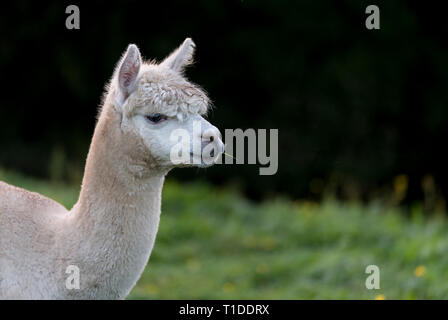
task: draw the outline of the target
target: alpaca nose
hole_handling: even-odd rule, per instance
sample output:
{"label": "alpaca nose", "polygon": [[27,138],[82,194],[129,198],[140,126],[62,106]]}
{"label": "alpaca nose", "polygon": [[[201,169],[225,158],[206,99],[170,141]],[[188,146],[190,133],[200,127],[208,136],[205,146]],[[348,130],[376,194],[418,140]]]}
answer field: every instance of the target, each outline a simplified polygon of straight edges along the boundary
{"label": "alpaca nose", "polygon": [[219,141],[221,138],[221,134],[218,129],[214,128],[209,128],[203,132],[201,137],[203,142],[209,143],[210,142]]}
{"label": "alpaca nose", "polygon": [[[220,132],[216,127],[211,127],[213,128],[209,128],[203,132],[201,136],[202,142],[203,147],[204,147],[210,143],[215,143],[218,148],[217,152],[221,153],[224,152],[225,147],[222,141],[222,136]],[[213,157],[215,156],[215,150],[212,150],[210,156]]]}

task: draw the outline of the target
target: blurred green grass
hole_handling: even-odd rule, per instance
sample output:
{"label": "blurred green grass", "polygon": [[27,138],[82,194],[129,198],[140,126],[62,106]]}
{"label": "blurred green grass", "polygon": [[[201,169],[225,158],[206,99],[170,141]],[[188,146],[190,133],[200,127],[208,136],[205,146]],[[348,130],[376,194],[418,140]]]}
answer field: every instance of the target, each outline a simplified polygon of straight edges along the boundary
{"label": "blurred green grass", "polygon": [[[153,252],[148,265],[137,285],[130,294],[129,299],[372,299],[383,296],[387,299],[448,299],[448,247],[447,220],[442,214],[424,218],[420,207],[415,207],[408,216],[399,208],[389,208],[377,202],[366,205],[358,203],[347,203],[328,199],[319,204],[305,201],[295,202],[285,199],[273,199],[260,204],[251,203],[229,188],[219,188],[204,184],[182,184],[168,180],[164,187],[162,213],[159,232]],[[70,208],[77,199],[79,187],[37,180],[0,169],[0,180],[49,196]],[[367,276],[364,269],[371,264],[379,266],[381,273],[381,290],[366,290],[365,283]]]}

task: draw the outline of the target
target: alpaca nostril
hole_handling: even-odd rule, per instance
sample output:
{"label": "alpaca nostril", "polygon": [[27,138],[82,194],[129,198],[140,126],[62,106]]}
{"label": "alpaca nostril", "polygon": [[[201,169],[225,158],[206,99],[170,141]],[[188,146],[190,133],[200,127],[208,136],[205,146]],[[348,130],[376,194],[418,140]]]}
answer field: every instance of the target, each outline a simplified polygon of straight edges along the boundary
{"label": "alpaca nostril", "polygon": [[213,157],[215,156],[215,152],[213,148],[210,153],[210,156]]}

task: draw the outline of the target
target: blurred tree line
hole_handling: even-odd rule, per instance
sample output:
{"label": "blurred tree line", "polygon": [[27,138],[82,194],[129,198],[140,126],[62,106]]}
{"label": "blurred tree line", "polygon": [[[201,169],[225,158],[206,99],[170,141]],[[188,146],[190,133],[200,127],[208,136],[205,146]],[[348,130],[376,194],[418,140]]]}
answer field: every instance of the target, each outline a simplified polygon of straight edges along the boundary
{"label": "blurred tree line", "polygon": [[[210,94],[215,106],[209,117],[218,128],[279,128],[279,170],[275,176],[259,176],[257,165],[223,165],[205,170],[176,170],[171,174],[180,179],[207,179],[216,183],[228,183],[238,186],[250,196],[256,198],[280,192],[296,197],[320,197],[325,190],[344,197],[367,198],[400,189],[404,200],[422,199],[428,190],[441,200],[448,190],[445,145],[447,134],[448,71],[447,54],[448,25],[441,2],[403,1],[282,1],[205,1],[52,2],[46,5],[36,2],[18,0],[5,5],[0,22],[0,74],[2,86],[2,99],[0,109],[0,165],[35,175],[79,182],[95,122],[95,118],[103,89],[118,59],[129,43],[137,43],[146,57],[160,60],[190,35],[197,44],[196,63],[187,70],[187,76]],[[367,30],[365,8],[370,4],[378,4],[381,15],[381,30]],[[80,7],[81,30],[67,30],[65,9],[71,3]]]}

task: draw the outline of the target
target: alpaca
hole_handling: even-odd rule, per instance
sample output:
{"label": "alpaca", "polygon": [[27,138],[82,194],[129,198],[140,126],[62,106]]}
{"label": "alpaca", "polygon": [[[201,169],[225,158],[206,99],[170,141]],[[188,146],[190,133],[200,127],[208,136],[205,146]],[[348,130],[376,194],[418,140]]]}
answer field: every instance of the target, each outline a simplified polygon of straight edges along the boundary
{"label": "alpaca", "polygon": [[[61,205],[43,196],[0,182],[0,299],[124,299],[136,283],[148,262],[155,240],[161,212],[161,194],[165,175],[174,167],[196,166],[205,167],[216,161],[224,149],[219,130],[203,118],[209,106],[209,99],[202,89],[186,80],[183,74],[184,68],[192,62],[195,44],[188,38],[160,64],[142,61],[139,49],[131,43],[118,63],[104,95],[102,105],[87,158],[79,199],[69,212]],[[194,150],[180,160],[172,161],[172,151],[180,139],[172,139],[171,134],[179,128],[190,134],[190,140],[181,142],[184,147],[199,143],[200,151]],[[79,269],[80,287],[74,289],[66,286],[68,266],[75,266]],[[208,155],[202,151],[211,145],[213,150]],[[199,124],[200,131],[194,130]]]}

